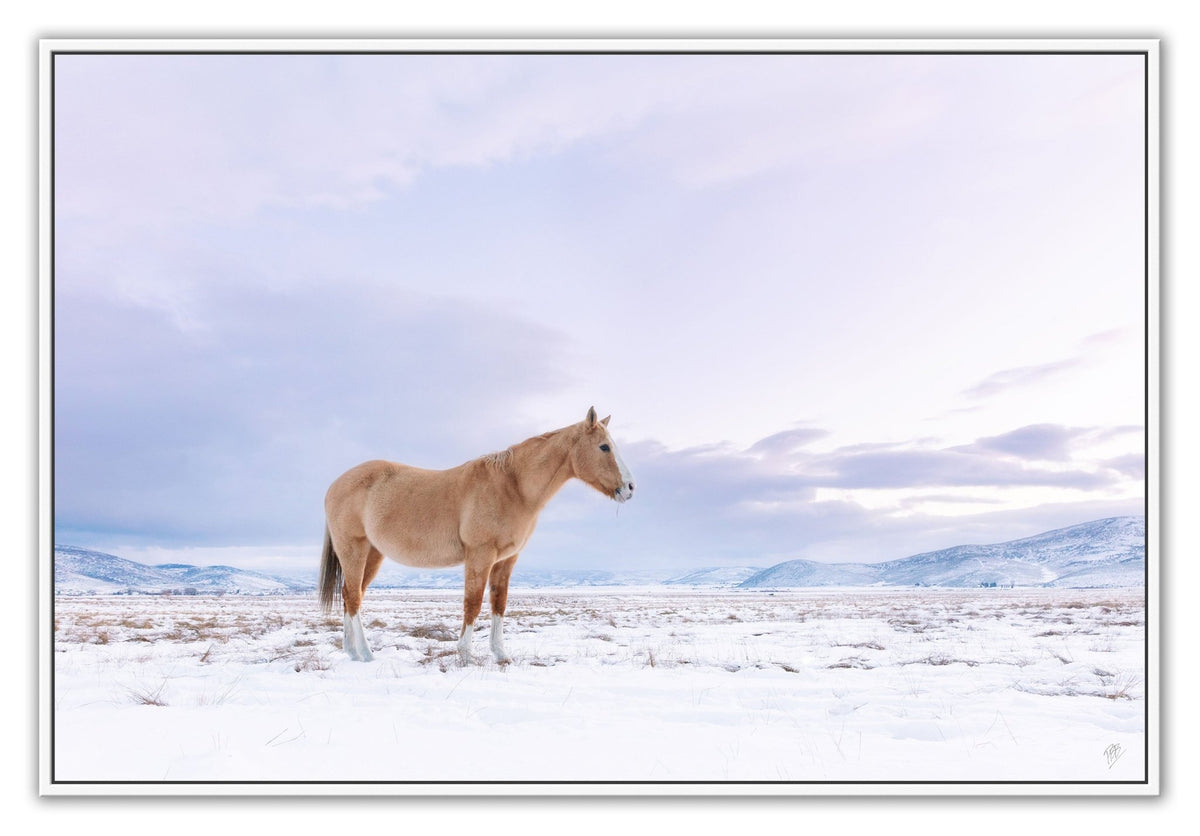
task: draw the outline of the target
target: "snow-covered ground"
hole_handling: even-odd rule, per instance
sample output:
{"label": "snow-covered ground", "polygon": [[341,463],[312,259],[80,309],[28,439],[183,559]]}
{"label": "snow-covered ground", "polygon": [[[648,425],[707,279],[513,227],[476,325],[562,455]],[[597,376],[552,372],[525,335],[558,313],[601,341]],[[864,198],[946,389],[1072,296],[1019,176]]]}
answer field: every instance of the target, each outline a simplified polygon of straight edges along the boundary
{"label": "snow-covered ground", "polygon": [[955,589],[702,590],[661,586],[631,589],[512,590],[505,633],[512,664],[500,667],[488,653],[486,604],[475,633],[476,666],[462,667],[455,652],[461,602],[457,593],[436,589],[368,593],[362,619],[377,660],[354,663],[341,651],[341,618],[321,615],[312,596],[60,597],[54,603],[53,780],[177,782],[347,781],[352,782],[765,782],[757,786],[804,792],[804,782],[1132,782],[1145,778],[1145,614],[1143,590]]}

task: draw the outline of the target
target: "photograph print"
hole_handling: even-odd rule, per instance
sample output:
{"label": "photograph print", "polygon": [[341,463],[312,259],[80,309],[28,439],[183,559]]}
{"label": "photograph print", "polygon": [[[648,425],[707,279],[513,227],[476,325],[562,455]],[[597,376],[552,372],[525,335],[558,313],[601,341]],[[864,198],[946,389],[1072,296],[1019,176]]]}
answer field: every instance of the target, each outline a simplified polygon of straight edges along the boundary
{"label": "photograph print", "polygon": [[106,793],[643,794],[1157,794],[1157,42],[933,43],[681,42],[42,42],[42,124],[44,479],[41,792],[62,795]]}

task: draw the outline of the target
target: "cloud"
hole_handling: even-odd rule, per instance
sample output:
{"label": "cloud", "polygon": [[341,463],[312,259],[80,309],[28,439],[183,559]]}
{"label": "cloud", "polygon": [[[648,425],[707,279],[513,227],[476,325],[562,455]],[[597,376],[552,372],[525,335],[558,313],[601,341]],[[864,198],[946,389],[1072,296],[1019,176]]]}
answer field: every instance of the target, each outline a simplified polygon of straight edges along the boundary
{"label": "cloud", "polygon": [[[1132,474],[1133,462],[1121,462],[1130,473],[1084,465],[1044,468],[1012,456],[1005,445],[914,449],[894,443],[857,444],[815,455],[790,444],[824,435],[821,430],[789,430],[766,437],[745,452],[724,444],[675,451],[653,441],[622,445],[622,452],[639,485],[638,495],[615,515],[605,512],[602,500],[583,488],[567,490],[548,507],[527,555],[536,562],[578,561],[580,565],[601,565],[609,559],[629,568],[631,555],[653,555],[656,565],[690,565],[781,560],[793,557],[872,559],[905,556],[909,544],[932,548],[958,544],[946,519],[914,510],[914,503],[974,503],[987,509],[964,519],[965,532],[986,531],[989,514],[1005,520],[1006,532],[1016,523],[999,496],[987,498],[967,491],[974,488],[1056,488],[1076,497],[1119,485]],[[817,499],[820,489],[836,489],[845,497],[858,490],[913,491],[913,501],[899,501],[903,515],[872,509],[849,499]],[[1088,520],[1087,501],[1069,505],[1082,517],[1048,514],[1037,517],[1065,524]],[[1131,509],[1134,503],[1096,503],[1096,518],[1116,507]],[[759,456],[754,450],[790,451],[779,455]],[[601,564],[588,563],[589,553]],[[1023,438],[1020,429],[1008,436]]]}
{"label": "cloud", "polygon": [[563,337],[549,329],[484,307],[338,282],[285,292],[248,285],[236,290],[216,282],[189,312],[195,327],[182,330],[164,310],[76,291],[59,294],[56,311],[55,438],[56,525],[66,532],[105,532],[151,542],[205,544],[294,543],[320,531],[324,490],[337,474],[366,458],[391,458],[425,466],[447,467],[509,443],[528,428],[523,402],[560,386],[567,373],[557,365]]}
{"label": "cloud", "polygon": [[1110,329],[1087,336],[1082,342],[1083,348],[1091,350],[1103,350],[1114,346],[1118,346],[1128,341],[1132,336],[1129,329],[1123,328]]}
{"label": "cloud", "polygon": [[[798,173],[888,159],[939,138],[947,126],[985,121],[995,147],[1021,138],[1019,123],[1057,114],[1054,99],[1031,101],[1027,84],[980,98],[976,83],[998,69],[988,58],[861,56],[841,61],[824,56],[766,55],[291,55],[59,55],[55,60],[56,175],[60,212],[130,227],[246,217],[267,207],[362,207],[408,186],[434,169],[479,168],[560,153],[581,145],[601,145],[608,165],[651,170],[695,189],[722,186],[767,174]],[[1064,65],[1055,74],[1054,94],[1062,87],[1075,96],[1096,86],[1095,78]],[[1018,64],[1036,75],[1030,61],[1009,57],[1006,75]]]}
{"label": "cloud", "polygon": [[1070,457],[1070,450],[1073,442],[1090,432],[1084,428],[1071,428],[1049,424],[1040,424],[1020,428],[1002,435],[978,439],[974,444],[977,449],[994,451],[1026,459],[1064,461]]}
{"label": "cloud", "polygon": [[712,69],[655,56],[449,55],[294,55],[62,55],[55,60],[57,211],[65,218],[86,218],[129,231],[151,226],[243,219],[270,207],[358,209],[382,199],[436,169],[482,168],[560,152],[578,143],[622,135],[674,101],[700,93]]}
{"label": "cloud", "polygon": [[964,392],[967,397],[981,399],[1000,394],[1014,388],[1033,386],[1059,376],[1065,373],[1092,363],[1098,355],[1109,351],[1130,339],[1130,330],[1126,328],[1114,328],[1088,335],[1079,342],[1081,353],[1076,356],[1048,363],[1006,369],[990,375]]}
{"label": "cloud", "polygon": [[[621,446],[639,484],[638,496],[615,511],[582,486],[568,487],[547,509],[524,559],[539,565],[608,566],[634,568],[647,559],[652,566],[763,565],[799,557],[820,560],[883,560],[968,542],[994,542],[1113,514],[1138,513],[1140,500],[1078,500],[1014,511],[1002,502],[953,489],[982,485],[1014,487],[1045,486],[1079,489],[1071,496],[1084,498],[1091,489],[1114,486],[1122,479],[1111,471],[1098,473],[1082,468],[1060,472],[1027,467],[996,452],[945,450],[907,451],[881,444],[871,453],[847,448],[819,456],[797,454],[787,461],[755,456],[725,446],[673,451],[650,441]],[[861,489],[912,489],[920,502],[979,504],[978,512],[942,518],[902,500],[903,513],[875,510],[848,499],[817,499],[818,488]]]}
{"label": "cloud", "polygon": [[815,440],[828,436],[829,431],[821,429],[794,429],[780,432],[762,439],[751,446],[747,452],[754,454],[775,455],[788,454],[801,447]]}
{"label": "cloud", "polygon": [[1035,385],[1079,366],[1083,363],[1082,358],[1072,358],[1049,363],[1008,369],[992,374],[979,383],[965,390],[964,394],[972,398],[984,398],[996,395],[1013,388]]}
{"label": "cloud", "polygon": [[965,452],[994,452],[1029,461],[1065,462],[1081,451],[1100,446],[1127,435],[1143,433],[1143,427],[1133,425],[1110,427],[1068,427],[1051,424],[1038,424],[1019,428],[1008,433],[979,439],[971,445],[961,448]]}
{"label": "cloud", "polygon": [[1131,479],[1145,480],[1146,471],[1146,463],[1144,454],[1139,453],[1115,457],[1102,461],[1103,466],[1110,468]]}
{"label": "cloud", "polygon": [[828,487],[859,489],[931,487],[979,487],[1051,486],[1084,490],[1097,488],[1111,483],[1111,477],[1081,468],[1073,470],[1041,469],[982,451],[959,449],[920,449],[873,453],[838,453],[815,457],[798,464],[813,474],[803,477],[810,483]]}

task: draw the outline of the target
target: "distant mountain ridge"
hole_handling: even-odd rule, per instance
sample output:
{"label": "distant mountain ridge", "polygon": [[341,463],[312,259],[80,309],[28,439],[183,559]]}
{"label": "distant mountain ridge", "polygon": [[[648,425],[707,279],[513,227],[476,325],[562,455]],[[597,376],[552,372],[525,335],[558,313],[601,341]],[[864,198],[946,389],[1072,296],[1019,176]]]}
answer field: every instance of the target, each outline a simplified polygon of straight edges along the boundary
{"label": "distant mountain ridge", "polygon": [[192,593],[267,594],[303,591],[313,585],[225,565],[201,566],[173,563],[150,566],[109,554],[71,546],[55,546],[54,587],[55,594],[116,593],[126,592],[187,594]]}
{"label": "distant mountain ridge", "polygon": [[[266,574],[224,565],[206,566],[172,563],[150,566],[107,553],[71,546],[55,546],[54,586],[56,594],[166,593],[280,594],[315,590],[316,568],[310,578]],[[730,586],[759,570],[759,566],[700,570],[677,579],[678,573],[667,570],[629,570],[627,571],[519,568],[512,581],[515,587],[610,587],[679,583],[696,586]],[[462,589],[461,568],[441,571],[406,571],[398,576],[381,578],[371,587],[379,589]]]}
{"label": "distant mountain ridge", "polygon": [[757,567],[714,567],[695,570],[681,576],[669,578],[663,582],[669,585],[692,586],[719,586],[726,587],[738,585],[762,570]]}
{"label": "distant mountain ridge", "polygon": [[759,572],[740,583],[740,588],[848,586],[917,586],[962,587],[997,586],[1099,588],[1142,586],[1145,581],[1145,520],[1140,515],[1102,519],[1007,542],[987,545],[963,545],[877,564],[828,564],[805,560],[786,561]]}
{"label": "distant mountain ridge", "polygon": [[[665,570],[623,571],[519,568],[512,581],[516,587],[613,587],[662,584],[681,587],[742,588],[913,586],[960,587],[999,586],[1091,588],[1137,587],[1145,584],[1145,522],[1143,516],[1102,519],[999,544],[958,546],[882,563],[826,563],[793,559],[765,569],[754,567],[707,567],[680,574]],[[314,591],[316,568],[311,579],[271,575],[229,566],[196,566],[174,563],[151,566],[101,552],[70,546],[55,546],[54,592],[58,594],[174,593],[179,594],[281,594]],[[463,581],[460,570],[409,572],[398,578],[379,579],[378,588],[460,589]]]}

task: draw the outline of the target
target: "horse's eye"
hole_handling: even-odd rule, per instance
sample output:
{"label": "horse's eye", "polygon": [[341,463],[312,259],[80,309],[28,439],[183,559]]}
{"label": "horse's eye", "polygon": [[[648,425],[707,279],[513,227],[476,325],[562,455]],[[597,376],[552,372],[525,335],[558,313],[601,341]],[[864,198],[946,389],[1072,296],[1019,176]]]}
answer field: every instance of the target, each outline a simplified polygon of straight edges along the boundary
{"label": "horse's eye", "polygon": [[610,452],[610,448],[608,444],[601,444],[599,448],[601,451],[606,452]]}

